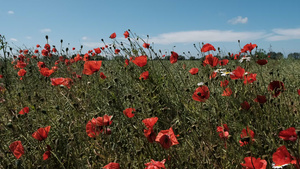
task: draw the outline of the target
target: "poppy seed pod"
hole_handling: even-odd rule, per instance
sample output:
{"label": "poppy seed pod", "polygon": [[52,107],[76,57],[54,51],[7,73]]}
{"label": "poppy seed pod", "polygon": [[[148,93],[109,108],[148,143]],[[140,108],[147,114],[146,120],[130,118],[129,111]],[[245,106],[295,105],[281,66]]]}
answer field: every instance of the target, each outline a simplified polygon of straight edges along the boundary
{"label": "poppy seed pod", "polygon": [[45,36],[46,40],[48,40],[48,35]]}
{"label": "poppy seed pod", "polygon": [[63,39],[62,38],[60,42],[63,43]]}

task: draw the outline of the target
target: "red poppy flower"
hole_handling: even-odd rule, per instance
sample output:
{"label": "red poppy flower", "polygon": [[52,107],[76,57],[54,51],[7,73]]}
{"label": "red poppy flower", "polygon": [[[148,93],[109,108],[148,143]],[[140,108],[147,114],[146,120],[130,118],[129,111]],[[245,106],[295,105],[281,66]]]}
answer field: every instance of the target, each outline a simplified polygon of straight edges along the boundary
{"label": "red poppy flower", "polygon": [[125,63],[127,67],[129,64],[129,60],[127,59],[125,59]]}
{"label": "red poppy flower", "polygon": [[48,50],[44,49],[42,51],[42,56],[48,56],[49,52]]}
{"label": "red poppy flower", "polygon": [[125,38],[128,38],[129,36],[129,32],[127,31],[125,31],[123,35],[124,35]]}
{"label": "red poppy flower", "polygon": [[219,61],[220,60],[216,57],[215,57],[211,54],[207,55],[206,54],[205,60],[203,62],[203,66],[210,65],[212,67],[214,67],[218,65]]}
{"label": "red poppy flower", "polygon": [[269,62],[265,59],[261,59],[263,60],[257,60],[256,63],[260,65],[264,65],[268,63]]}
{"label": "red poppy flower", "polygon": [[239,142],[241,147],[242,146],[243,146],[247,144],[251,141],[253,142],[256,140],[254,139],[255,133],[250,129],[249,128],[247,125],[247,129],[243,129],[241,135],[240,134],[241,140]]}
{"label": "red poppy flower", "polygon": [[199,70],[198,68],[191,68],[189,72],[193,75],[197,74]]}
{"label": "red poppy flower", "polygon": [[20,69],[18,72],[18,76],[22,76],[21,77],[26,75],[27,71],[24,69]]}
{"label": "red poppy flower", "polygon": [[216,50],[213,45],[212,45],[208,43],[206,43],[206,45],[205,43],[201,49],[201,52],[206,52],[212,50],[216,51]]}
{"label": "red poppy flower", "polygon": [[266,102],[267,101],[266,96],[261,95],[257,95],[257,98],[254,99],[254,101],[259,103],[262,104]]}
{"label": "red poppy flower", "polygon": [[42,68],[41,67],[40,72],[43,76],[48,77],[53,73],[54,73],[54,70],[51,69],[50,71],[49,68]]}
{"label": "red poppy flower", "polygon": [[90,60],[90,56],[89,53],[85,53],[85,55],[83,57],[83,61],[89,61]]}
{"label": "red poppy flower", "polygon": [[4,77],[4,76],[0,74],[0,79]]}
{"label": "red poppy flower", "polygon": [[228,87],[229,88],[226,88],[223,92],[222,96],[230,96],[232,94],[232,90]]}
{"label": "red poppy flower", "polygon": [[137,111],[133,108],[128,108],[124,110],[123,113],[125,115],[129,118],[135,117],[133,116],[136,114],[131,113]]}
{"label": "red poppy flower", "polygon": [[115,54],[119,54],[120,50],[121,49],[115,49]]}
{"label": "red poppy flower", "polygon": [[244,82],[243,82],[246,86],[246,84],[250,84],[254,82],[255,80],[256,82],[256,78],[257,74],[253,74],[251,73],[249,74],[244,76]]}
{"label": "red poppy flower", "polygon": [[279,137],[284,140],[287,141],[296,141],[297,139],[297,135],[296,131],[294,127],[291,127],[287,129],[279,132]]}
{"label": "red poppy flower", "polygon": [[23,51],[24,55],[28,54],[29,50],[27,49],[26,49]]}
{"label": "red poppy flower", "polygon": [[246,44],[241,51],[242,53],[246,53],[248,51],[250,52],[256,47],[258,46],[255,44],[249,43],[251,44]]}
{"label": "red poppy flower", "polygon": [[142,79],[142,77],[144,81],[145,80],[149,78],[149,71],[146,71],[142,73],[141,74],[139,78],[140,79]]}
{"label": "red poppy flower", "polygon": [[281,167],[287,165],[291,163],[293,159],[291,155],[286,148],[284,144],[283,146],[282,146],[278,148],[277,149],[275,153],[274,152],[272,156],[273,162],[276,164],[273,166]]}
{"label": "red poppy flower", "polygon": [[75,50],[75,47],[73,47],[72,50]]}
{"label": "red poppy flower", "polygon": [[32,137],[39,141],[41,141],[45,140],[48,136],[48,134],[50,130],[51,126],[48,126],[44,128],[39,128],[37,131],[32,134]]}
{"label": "red poppy flower", "polygon": [[100,71],[100,78],[102,79],[106,79],[107,78],[102,71],[101,73]]}
{"label": "red poppy flower", "polygon": [[144,43],[143,46],[145,48],[149,48],[150,46],[150,44],[146,43]]}
{"label": "red poppy flower", "polygon": [[106,126],[111,125],[112,121],[112,119],[111,121],[112,116],[105,115],[102,117],[97,117],[95,120],[94,117],[91,121],[94,125],[99,126]]}
{"label": "red poppy flower", "polygon": [[169,149],[171,146],[179,144],[179,142],[178,142],[174,133],[172,127],[170,129],[166,130],[161,130],[158,134],[155,140],[156,142],[160,143],[163,148],[165,149]]}
{"label": "red poppy flower", "polygon": [[132,61],[133,63],[140,67],[142,67],[146,65],[147,63],[147,56],[145,55],[137,57],[135,57]]}
{"label": "red poppy flower", "polygon": [[171,51],[170,62],[172,64],[176,63],[178,59],[178,57],[179,57],[177,53],[173,51]]}
{"label": "red poppy flower", "polygon": [[37,66],[40,68],[38,69],[45,68],[46,67],[45,63],[40,61],[37,63]]}
{"label": "red poppy flower", "polygon": [[165,159],[161,161],[155,161],[152,159],[151,158],[151,162],[145,164],[146,168],[144,169],[163,169],[161,168],[166,169],[165,165],[164,164],[166,160]]}
{"label": "red poppy flower", "polygon": [[300,89],[298,89],[297,92],[300,97]]}
{"label": "red poppy flower", "polygon": [[93,75],[92,74],[99,71],[101,67],[102,61],[86,61],[84,65],[83,75],[84,74],[89,75]]}
{"label": "red poppy flower", "polygon": [[220,66],[224,66],[228,64],[229,60],[227,59],[222,59],[224,60],[219,60],[219,64]]}
{"label": "red poppy flower", "polygon": [[209,78],[210,79],[215,78],[217,76],[217,72],[212,72],[212,73]]}
{"label": "red poppy flower", "polygon": [[254,157],[245,157],[244,159],[245,163],[239,163],[244,167],[242,168],[249,169],[266,169],[267,165],[267,161],[265,160],[260,159],[262,158],[257,158],[257,159]]}
{"label": "red poppy flower", "polygon": [[284,91],[285,90],[283,82],[279,81],[275,81],[271,82],[268,86],[268,90],[272,92],[272,96],[274,97],[278,97],[280,93]]}
{"label": "red poppy flower", "polygon": [[207,86],[203,85],[203,86],[198,87],[194,92],[192,97],[195,101],[204,102],[209,98],[210,94],[209,90]]}
{"label": "red poppy flower", "polygon": [[116,163],[112,162],[103,167],[103,169],[120,169],[120,167],[119,163]]}
{"label": "red poppy flower", "polygon": [[25,62],[21,61],[17,61],[16,67],[19,68],[25,68],[27,65]]}
{"label": "red poppy flower", "polygon": [[52,51],[54,53],[58,52],[57,51],[56,48],[53,48]]}
{"label": "red poppy flower", "polygon": [[76,62],[77,62],[81,60],[83,60],[83,59],[78,53],[75,58],[74,56],[75,63]]}
{"label": "red poppy flower", "polygon": [[[103,126],[101,125],[96,125],[96,124],[92,122],[92,119],[90,122],[89,120],[86,126],[86,132],[89,137],[93,138],[97,136],[101,133],[103,132]],[[96,119],[93,118],[94,122],[95,122]]]}
{"label": "red poppy flower", "polygon": [[221,81],[220,84],[221,87],[225,87],[228,86],[229,82],[228,80],[223,80],[225,81]]}
{"label": "red poppy flower", "polygon": [[116,33],[112,33],[109,38],[113,39],[116,38]]}
{"label": "red poppy flower", "polygon": [[50,156],[51,154],[50,150],[51,152],[51,148],[48,144],[47,146],[47,150],[43,155],[43,160],[47,160]]}
{"label": "red poppy flower", "polygon": [[101,53],[101,49],[98,47],[99,48],[95,48],[94,50],[96,54],[100,54]]}
{"label": "red poppy flower", "polygon": [[243,101],[245,102],[241,103],[241,108],[245,110],[249,110],[250,108],[250,106],[248,102],[247,101]]}
{"label": "red poppy flower", "polygon": [[35,53],[39,53],[39,50],[37,49],[33,52]]}
{"label": "red poppy flower", "polygon": [[19,113],[19,114],[24,115],[25,113],[29,113],[29,108],[28,107],[24,107]]}
{"label": "red poppy flower", "polygon": [[38,44],[35,46],[38,48],[41,46]]}
{"label": "red poppy flower", "polygon": [[68,87],[70,89],[71,86],[73,82],[73,80],[69,78],[65,78],[59,77],[61,78],[52,78],[50,79],[52,83],[53,87],[54,86],[62,85]]}
{"label": "red poppy flower", "polygon": [[151,117],[153,118],[149,118],[142,120],[142,121],[148,129],[144,129],[144,134],[147,139],[150,143],[154,142],[156,137],[156,133],[154,132],[153,127],[157,121],[159,119],[156,117]]}
{"label": "red poppy flower", "polygon": [[245,70],[241,67],[239,65],[235,70],[234,69],[230,75],[230,78],[233,80],[239,79],[243,79],[244,77]]}
{"label": "red poppy flower", "polygon": [[14,156],[18,159],[24,154],[24,147],[22,145],[21,141],[16,141],[12,143],[11,143],[9,147],[12,152],[13,152]]}
{"label": "red poppy flower", "polygon": [[218,126],[217,128],[217,132],[219,132],[219,136],[222,140],[222,138],[228,139],[229,133],[229,129],[227,125],[228,124],[223,124],[222,126]]}

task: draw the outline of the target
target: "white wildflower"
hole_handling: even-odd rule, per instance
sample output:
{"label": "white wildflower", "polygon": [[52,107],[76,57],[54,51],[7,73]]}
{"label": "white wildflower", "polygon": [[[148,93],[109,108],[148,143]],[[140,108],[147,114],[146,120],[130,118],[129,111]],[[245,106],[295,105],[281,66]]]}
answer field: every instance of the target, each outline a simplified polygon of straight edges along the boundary
{"label": "white wildflower", "polygon": [[245,60],[249,62],[251,58],[252,57],[243,57],[238,61],[241,63]]}

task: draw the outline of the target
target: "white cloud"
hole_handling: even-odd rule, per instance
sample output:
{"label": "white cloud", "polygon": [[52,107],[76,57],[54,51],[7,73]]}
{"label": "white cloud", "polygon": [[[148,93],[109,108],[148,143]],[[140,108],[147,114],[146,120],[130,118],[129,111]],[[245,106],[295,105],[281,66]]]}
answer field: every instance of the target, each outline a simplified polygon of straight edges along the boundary
{"label": "white cloud", "polygon": [[205,42],[236,42],[237,40],[248,41],[260,39],[265,38],[266,36],[265,32],[237,32],[230,30],[225,31],[219,30],[200,30],[196,31],[190,31],[174,32],[161,34],[155,37],[149,39],[149,42],[153,42],[156,44],[165,44],[182,43],[186,43]]}
{"label": "white cloud", "polygon": [[29,40],[33,38],[30,36],[26,36],[26,40],[27,39]]}
{"label": "white cloud", "polygon": [[273,29],[272,32],[273,32],[271,36],[267,37],[266,40],[271,41],[276,41],[287,40],[296,39],[300,39],[300,28],[296,28],[294,29]]}
{"label": "white cloud", "polygon": [[43,29],[41,29],[40,32],[43,33],[47,33],[51,32],[51,29],[47,28]]}
{"label": "white cloud", "polygon": [[18,40],[14,38],[10,38],[10,42],[11,41],[17,42]]}
{"label": "white cloud", "polygon": [[248,22],[248,18],[246,17],[243,18],[242,16],[238,16],[236,17],[229,20],[228,19],[228,23],[233,24],[238,24],[239,23],[244,24]]}
{"label": "white cloud", "polygon": [[8,14],[12,14],[10,15],[14,14],[14,11],[8,11]]}
{"label": "white cloud", "polygon": [[88,39],[85,35],[84,37],[83,35],[82,40],[87,40]]}

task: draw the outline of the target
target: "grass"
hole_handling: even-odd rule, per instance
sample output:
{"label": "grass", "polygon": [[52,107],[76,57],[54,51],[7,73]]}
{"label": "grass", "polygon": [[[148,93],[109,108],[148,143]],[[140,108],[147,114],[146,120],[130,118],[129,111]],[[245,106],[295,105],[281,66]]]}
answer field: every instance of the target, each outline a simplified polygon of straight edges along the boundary
{"label": "grass", "polygon": [[[236,60],[230,60],[226,66],[202,66],[202,61],[182,61],[172,64],[168,61],[159,59],[152,62],[149,58],[160,54],[151,49],[145,49],[139,44],[144,42],[133,37],[128,48],[120,46],[123,57],[147,55],[148,61],[146,66],[140,67],[131,62],[125,68],[123,60],[104,60],[99,71],[91,75],[82,74],[84,61],[75,62],[67,66],[63,61],[58,64],[59,69],[49,77],[42,76],[37,65],[38,61],[44,61],[49,68],[55,65],[55,60],[39,55],[36,59],[32,59],[33,51],[24,56],[31,59],[24,69],[28,72],[21,81],[17,73],[19,69],[15,69],[11,54],[1,58],[0,65],[0,73],[5,77],[0,80],[0,85],[6,89],[0,96],[0,135],[1,139],[0,144],[0,168],[100,168],[111,162],[118,162],[122,168],[145,168],[145,164],[151,160],[160,161],[166,159],[166,168],[240,168],[246,157],[262,158],[267,161],[269,169],[272,164],[272,155],[280,145],[285,145],[293,156],[299,157],[299,139],[294,142],[282,140],[278,136],[279,132],[290,127],[299,127],[299,96],[297,92],[300,82],[298,73],[300,70],[299,61],[283,59],[279,60],[268,59],[268,63],[262,67],[256,63],[257,59],[253,54],[250,62],[241,63]],[[141,120],[152,117],[159,117],[154,127],[155,134],[172,127],[179,143],[165,150],[159,143],[149,143],[143,132],[146,127]],[[238,66],[243,67],[247,72],[256,73],[258,78],[254,83],[245,85],[242,80],[231,80],[229,76],[225,77],[218,75],[217,78],[209,79],[209,75],[217,68],[225,68],[232,71]],[[101,117],[106,114],[112,116],[113,123],[108,126],[111,130],[111,135],[103,133],[94,138],[88,137],[86,130],[87,123],[94,118]],[[204,102],[197,102],[191,98],[199,82],[204,82],[210,91],[210,97]],[[273,97],[266,87],[275,80],[284,82],[285,90],[277,97]],[[239,142],[241,132],[248,126],[255,134],[254,141],[241,147]],[[69,77],[74,81],[70,89],[64,86],[53,86],[50,79],[56,77]],[[25,152],[18,160],[9,149],[11,143],[17,140],[21,141]],[[40,142],[31,136],[39,127],[51,126],[48,137]],[[230,135],[228,139],[220,139],[217,127],[223,124],[228,124]],[[224,88],[220,87],[220,81],[229,80],[229,86],[233,92],[231,96],[222,96]],[[130,107],[136,108],[135,117],[129,118],[123,114],[123,110]],[[265,95],[267,99],[266,103],[262,105],[254,101],[257,95]],[[46,145],[51,145],[51,154],[49,159],[43,161],[43,155],[47,150]],[[244,101],[250,102],[250,110],[242,110],[240,104]],[[150,71],[148,80],[139,79],[140,74],[145,71]],[[29,113],[21,116],[18,112],[25,107],[29,107]],[[199,68],[198,74],[192,76],[188,71],[192,68]],[[98,72],[103,72],[108,78],[101,79]],[[81,80],[73,77],[73,72],[82,76]],[[113,49],[106,48],[103,52],[113,53]],[[3,50],[7,50],[5,43],[3,43]],[[114,44],[121,44],[114,39]],[[186,64],[185,70],[181,67]]]}

